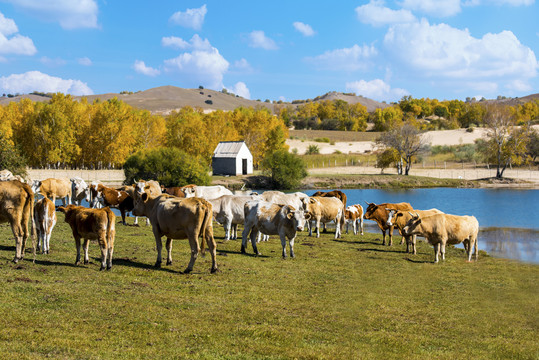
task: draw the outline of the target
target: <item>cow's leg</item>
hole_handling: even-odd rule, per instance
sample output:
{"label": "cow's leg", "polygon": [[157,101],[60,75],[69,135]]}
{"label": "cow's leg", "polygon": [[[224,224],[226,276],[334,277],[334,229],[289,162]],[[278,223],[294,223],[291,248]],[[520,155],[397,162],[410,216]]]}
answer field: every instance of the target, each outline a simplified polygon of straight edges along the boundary
{"label": "cow's leg", "polygon": [[161,236],[154,231],[154,235],[156,243],[157,257],[156,262],[154,266],[157,268],[159,268],[161,267],[162,259],[161,255],[162,249],[162,243]]}
{"label": "cow's leg", "polygon": [[416,235],[412,235],[412,249],[413,255],[416,255],[416,240],[417,236]]}
{"label": "cow's leg", "polygon": [[134,225],[138,226],[138,216],[135,216]]}
{"label": "cow's leg", "polygon": [[189,242],[191,249],[191,256],[190,261],[187,267],[184,271],[184,273],[189,273],[193,270],[194,264],[198,256],[199,251],[200,253],[200,248],[198,240],[198,233],[197,231],[195,235],[191,234],[189,237]]}
{"label": "cow's leg", "polygon": [[293,238],[289,239],[290,256],[292,258],[296,257],[295,256],[293,248],[294,247],[295,235]]}
{"label": "cow's leg", "polygon": [[246,221],[244,225],[244,229],[242,233],[242,239],[241,252],[242,254],[246,254],[247,239],[250,234],[253,230],[253,224],[250,222]]}
{"label": "cow's leg", "polygon": [[237,232],[238,224],[232,224],[232,232],[231,239],[236,240],[237,238]]}
{"label": "cow's leg", "polygon": [[120,209],[121,212],[122,222],[123,225],[127,225],[125,218],[126,217],[126,213],[125,209]]}
{"label": "cow's leg", "polygon": [[77,236],[75,236],[75,242],[77,253],[76,258],[75,265],[79,265],[80,264],[81,252],[80,250],[81,246],[81,238]]}
{"label": "cow's leg", "polygon": [[172,263],[172,254],[171,256],[172,250],[172,238],[167,237],[166,245],[167,253],[167,264],[165,265],[171,265]]}
{"label": "cow's leg", "polygon": [[386,230],[382,229],[383,239],[383,241],[382,245],[385,245],[386,241]]}
{"label": "cow's leg", "polygon": [[354,236],[355,234],[356,236],[358,231],[357,226],[357,218],[356,220],[353,220],[352,224]]}
{"label": "cow's leg", "polygon": [[434,263],[438,263],[439,259],[440,243],[435,243],[433,246],[435,255],[435,259]]}
{"label": "cow's leg", "polygon": [[394,227],[392,226],[390,226],[388,232],[389,237],[389,241],[388,245],[391,246],[392,246],[392,236]]}
{"label": "cow's leg", "polygon": [[15,238],[16,246],[16,253],[13,262],[16,263],[24,257],[24,249],[22,232],[22,228],[20,222],[15,220],[17,219],[11,216],[10,215],[9,220],[9,221],[11,225],[12,232]]}
{"label": "cow's leg", "polygon": [[207,229],[205,233],[206,239],[206,243],[208,247],[212,261],[212,266],[210,272],[213,273],[217,272],[218,270],[216,259],[216,244],[215,240],[213,236],[213,230],[209,231]]}
{"label": "cow's leg", "polygon": [[231,236],[231,231],[232,223],[230,219],[226,219],[223,224],[224,229],[225,233],[225,239],[223,240],[227,241],[230,240]]}
{"label": "cow's leg", "polygon": [[363,216],[359,217],[359,219],[361,235],[364,235],[364,228],[363,217],[361,217]]}
{"label": "cow's leg", "polygon": [[[254,228],[250,235],[251,242],[253,249],[255,255],[260,255],[262,254],[258,251],[257,244],[257,236],[259,232],[258,228]],[[255,229],[257,230],[255,231],[254,231]]]}
{"label": "cow's leg", "polygon": [[[284,260],[286,257],[286,238],[284,234],[280,234],[280,238],[282,247],[282,256]],[[291,255],[292,257],[292,253],[291,251]]]}
{"label": "cow's leg", "polygon": [[89,264],[89,256],[88,252],[89,244],[89,239],[85,238],[84,239],[83,247],[84,251],[84,264]]}
{"label": "cow's leg", "polygon": [[323,225],[323,233],[327,233],[326,224],[326,223],[321,224]]}
{"label": "cow's leg", "polygon": [[346,221],[346,234],[350,233],[349,232],[349,221]]}
{"label": "cow's leg", "polygon": [[150,225],[150,221],[148,217],[146,219],[146,226],[149,226]]}
{"label": "cow's leg", "polygon": [[104,270],[106,268],[108,256],[108,246],[106,238],[106,234],[104,234],[100,236],[99,240],[98,240],[101,252],[101,262],[100,271]]}
{"label": "cow's leg", "polygon": [[341,237],[341,218],[339,215],[335,220],[335,239],[337,239]]}
{"label": "cow's leg", "polygon": [[440,250],[441,248],[441,256],[443,261],[445,261],[445,245],[446,247],[445,243],[441,243]]}
{"label": "cow's leg", "polygon": [[320,236],[320,219],[318,219],[320,218],[316,219],[316,230],[317,238],[321,237]]}
{"label": "cow's leg", "polygon": [[[306,221],[310,224],[309,229],[309,236],[312,236],[312,229],[314,228],[315,224],[315,220],[308,220]],[[312,225],[311,223],[312,221]]]}

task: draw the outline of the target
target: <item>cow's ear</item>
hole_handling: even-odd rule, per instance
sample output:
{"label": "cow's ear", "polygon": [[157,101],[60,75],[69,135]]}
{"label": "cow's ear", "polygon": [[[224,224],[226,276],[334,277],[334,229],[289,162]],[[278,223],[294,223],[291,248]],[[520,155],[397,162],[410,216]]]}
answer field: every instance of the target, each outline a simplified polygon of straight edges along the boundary
{"label": "cow's ear", "polygon": [[148,198],[148,194],[145,192],[141,195],[141,199],[145,202]]}
{"label": "cow's ear", "polygon": [[402,212],[398,212],[398,214],[397,212],[395,216],[398,217],[403,216],[403,213]]}
{"label": "cow's ear", "polygon": [[310,198],[309,200],[311,204],[314,204],[316,201],[316,199]]}
{"label": "cow's ear", "polygon": [[304,211],[304,214],[305,220],[309,220],[311,218],[311,214],[310,213],[306,211],[305,213]]}
{"label": "cow's ear", "polygon": [[56,208],[56,210],[61,212],[65,214],[66,212],[66,208],[62,206],[58,206],[60,207]]}
{"label": "cow's ear", "polygon": [[288,219],[292,219],[294,217],[294,213],[292,212],[288,212],[287,215],[286,215]]}

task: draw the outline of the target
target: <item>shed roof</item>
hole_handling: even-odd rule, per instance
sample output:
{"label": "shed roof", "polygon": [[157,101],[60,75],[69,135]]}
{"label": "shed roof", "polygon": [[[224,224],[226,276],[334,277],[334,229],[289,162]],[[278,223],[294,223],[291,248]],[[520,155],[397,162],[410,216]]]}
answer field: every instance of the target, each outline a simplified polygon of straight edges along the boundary
{"label": "shed roof", "polygon": [[223,141],[218,144],[214,152],[213,157],[233,158],[237,156],[241,149],[244,144],[246,145],[244,141]]}

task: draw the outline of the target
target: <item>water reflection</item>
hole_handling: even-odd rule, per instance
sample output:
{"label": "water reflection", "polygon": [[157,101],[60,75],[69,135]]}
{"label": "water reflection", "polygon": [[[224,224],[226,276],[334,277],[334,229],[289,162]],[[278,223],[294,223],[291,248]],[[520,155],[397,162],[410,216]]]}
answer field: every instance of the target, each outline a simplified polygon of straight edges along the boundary
{"label": "water reflection", "polygon": [[486,228],[480,230],[478,237],[479,241],[479,248],[484,251],[493,256],[514,259],[527,262],[539,263],[539,231],[535,230],[510,228]]}

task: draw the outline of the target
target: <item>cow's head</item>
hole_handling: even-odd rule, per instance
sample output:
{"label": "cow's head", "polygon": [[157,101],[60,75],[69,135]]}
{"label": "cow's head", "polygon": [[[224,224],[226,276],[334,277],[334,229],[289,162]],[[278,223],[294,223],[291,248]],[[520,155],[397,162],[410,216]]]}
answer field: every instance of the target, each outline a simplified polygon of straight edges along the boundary
{"label": "cow's head", "polygon": [[420,225],[422,221],[420,217],[417,213],[413,214],[410,211],[409,213],[411,217],[403,228],[402,230],[405,236],[406,235],[413,235],[418,225]]}
{"label": "cow's head", "polygon": [[132,211],[132,214],[136,216],[148,216],[147,211],[147,202],[149,198],[149,195],[145,192],[144,192],[139,196],[137,196],[134,202],[134,207]]}
{"label": "cow's head", "polygon": [[283,206],[284,211],[285,209],[287,219],[291,221],[293,223],[293,227],[298,231],[303,231],[303,230],[305,226],[305,221],[309,219],[310,219],[310,214],[302,209],[297,210],[293,207],[289,205],[287,205]]}
{"label": "cow's head", "polygon": [[104,189],[103,185],[95,183],[92,183],[89,188],[90,190],[91,199],[92,199],[90,204],[92,208],[96,208],[98,203],[104,204],[103,195],[103,189]]}
{"label": "cow's head", "polygon": [[364,218],[365,219],[372,219],[375,212],[377,211],[378,207],[379,206],[374,203],[369,203],[365,201],[366,202],[368,206],[365,211]]}
{"label": "cow's head", "polygon": [[193,187],[184,187],[182,189],[184,193],[186,198],[194,197],[195,195],[195,188]]}
{"label": "cow's head", "polygon": [[38,193],[40,190],[40,186],[41,188],[42,181],[38,180],[33,180],[32,185],[31,183],[31,188],[34,193]]}
{"label": "cow's head", "polygon": [[395,221],[393,221],[395,217],[398,212],[397,210],[393,209],[386,208],[386,211],[388,211],[388,215],[387,224],[389,226],[395,225],[394,224]]}

